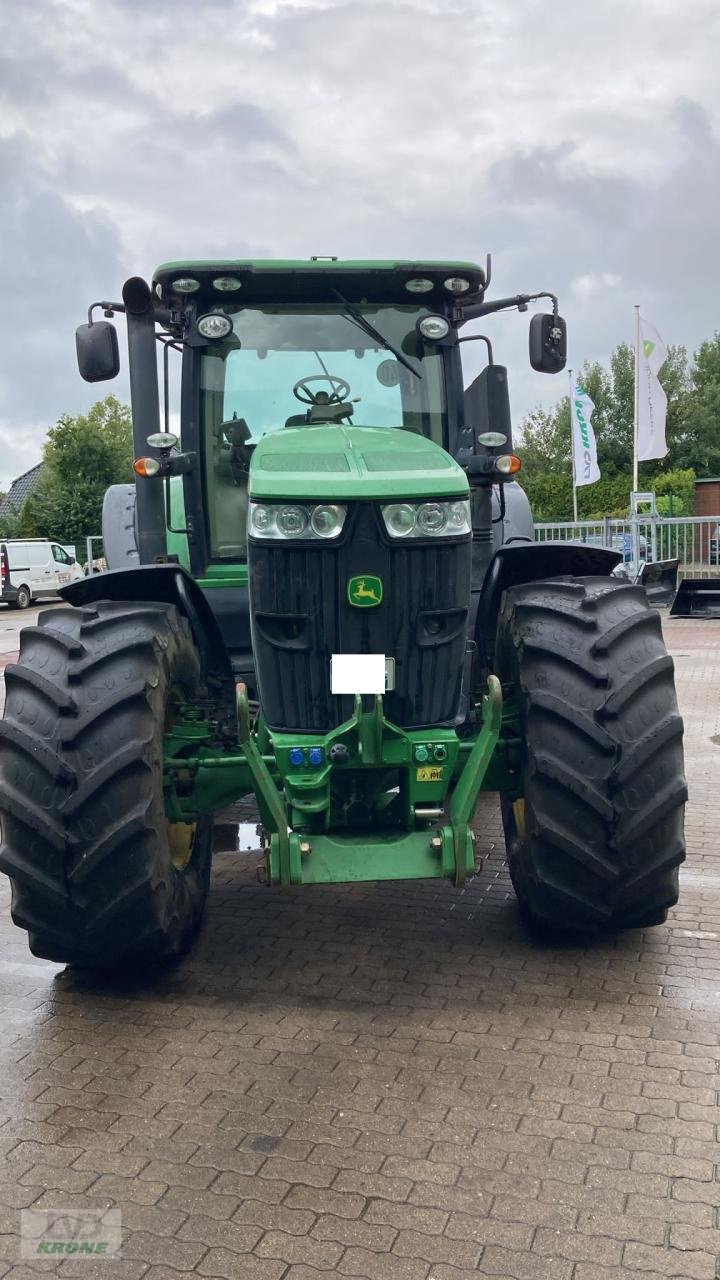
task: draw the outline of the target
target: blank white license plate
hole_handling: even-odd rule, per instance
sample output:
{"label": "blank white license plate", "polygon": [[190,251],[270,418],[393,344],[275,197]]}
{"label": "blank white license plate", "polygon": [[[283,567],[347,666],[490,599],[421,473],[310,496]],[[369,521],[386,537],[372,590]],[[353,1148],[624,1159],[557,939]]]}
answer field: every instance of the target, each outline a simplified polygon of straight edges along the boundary
{"label": "blank white license plate", "polygon": [[332,654],[331,659],[331,691],[333,695],[382,694],[395,688],[395,662],[393,658],[388,658],[383,654]]}

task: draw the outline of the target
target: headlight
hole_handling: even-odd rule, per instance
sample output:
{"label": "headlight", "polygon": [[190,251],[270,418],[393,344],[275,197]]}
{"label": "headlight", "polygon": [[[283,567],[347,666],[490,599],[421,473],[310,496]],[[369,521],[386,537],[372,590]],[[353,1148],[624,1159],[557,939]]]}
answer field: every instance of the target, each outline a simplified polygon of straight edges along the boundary
{"label": "headlight", "polygon": [[382,513],[387,533],[394,538],[428,538],[461,536],[471,532],[470,507],[469,498],[450,501],[417,503],[396,503],[383,506]]}
{"label": "headlight", "polygon": [[293,505],[279,508],[276,513],[276,525],[281,537],[287,538],[300,537],[305,533],[309,523],[308,514],[304,507]]}
{"label": "headlight", "polygon": [[335,505],[326,504],[315,507],[310,518],[311,529],[317,537],[326,538],[334,538],[341,532],[345,515],[345,508]]}
{"label": "headlight", "polygon": [[250,502],[250,535],[256,538],[266,540],[330,540],[338,537],[341,533],[346,515],[346,509],[343,505],[326,503],[314,505]]}
{"label": "headlight", "polygon": [[443,316],[437,315],[429,315],[419,320],[417,326],[420,333],[424,338],[433,341],[439,341],[446,337],[450,328],[449,323]]}
{"label": "headlight", "polygon": [[416,506],[404,503],[402,504],[392,504],[383,508],[383,516],[387,530],[393,537],[402,537],[409,536],[415,528],[417,520]]}

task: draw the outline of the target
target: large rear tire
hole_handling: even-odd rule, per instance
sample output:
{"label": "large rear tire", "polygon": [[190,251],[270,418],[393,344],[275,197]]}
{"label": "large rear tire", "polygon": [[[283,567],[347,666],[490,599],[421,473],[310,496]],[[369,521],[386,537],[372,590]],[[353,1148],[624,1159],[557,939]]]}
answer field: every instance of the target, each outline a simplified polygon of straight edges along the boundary
{"label": "large rear tire", "polygon": [[673,664],[663,642],[659,614],[649,606],[641,588],[612,579],[588,578],[537,582],[512,588],[506,592],[497,631],[496,672],[516,697],[521,727],[523,800],[502,802],[509,869],[523,916],[543,931],[584,934],[603,928],[629,928],[661,923],[678,897],[678,867],[684,858],[683,815],[687,791],[683,770],[682,731],[674,687]]}
{"label": "large rear tire", "polygon": [[211,856],[211,819],[202,819],[194,826],[167,823],[163,795],[163,735],[174,705],[197,694],[201,683],[200,664],[187,622],[174,607],[162,604],[101,602],[84,608],[45,610],[36,626],[22,630],[19,664],[5,668],[7,705],[0,726],[0,867],[12,880],[12,920],[28,932],[32,953],[53,960],[96,968],[172,960],[186,951],[200,925],[208,888]]}

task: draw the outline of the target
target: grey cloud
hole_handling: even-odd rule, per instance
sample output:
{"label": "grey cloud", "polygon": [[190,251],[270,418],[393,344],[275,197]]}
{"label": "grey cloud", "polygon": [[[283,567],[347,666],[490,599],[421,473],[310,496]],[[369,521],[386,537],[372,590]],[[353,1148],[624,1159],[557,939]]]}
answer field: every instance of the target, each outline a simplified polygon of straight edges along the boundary
{"label": "grey cloud", "polygon": [[96,397],[81,381],[74,367],[74,327],[83,320],[88,303],[121,279],[119,242],[113,229],[101,214],[76,212],[35,166],[31,138],[19,137],[11,141],[0,141],[0,178],[3,190],[0,212],[3,305],[0,309],[0,425],[7,447],[2,450],[3,465],[0,474],[2,488],[19,471],[39,460],[42,438],[61,413],[80,410]]}
{"label": "grey cloud", "polygon": [[[150,273],[158,261],[187,257],[340,255],[479,258],[494,250],[496,293],[554,287],[569,320],[573,361],[606,356],[618,340],[632,336],[632,302],[640,301],[667,341],[694,345],[715,328],[718,285],[716,214],[720,196],[717,131],[720,114],[712,33],[718,26],[717,0],[689,0],[681,18],[668,0],[608,0],[604,5],[546,6],[534,0],[423,0],[273,4],[268,0],[160,0],[151,6],[131,0],[40,0],[6,15],[0,81],[5,111],[0,162],[7,166],[0,212],[1,274],[13,306],[0,309],[0,446],[5,480],[34,461],[44,430],[62,411],[76,411],[103,392],[80,383],[74,364],[73,331],[91,300],[118,293],[127,274]],[[525,317],[494,321],[497,357],[509,365],[515,412],[563,393],[562,379],[542,379],[527,369]]]}

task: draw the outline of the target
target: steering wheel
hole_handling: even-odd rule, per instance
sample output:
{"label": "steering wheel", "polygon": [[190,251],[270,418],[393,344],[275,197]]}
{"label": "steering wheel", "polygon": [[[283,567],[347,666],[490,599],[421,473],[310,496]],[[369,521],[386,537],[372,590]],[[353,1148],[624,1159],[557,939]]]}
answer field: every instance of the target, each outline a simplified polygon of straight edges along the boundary
{"label": "steering wheel", "polygon": [[[334,375],[326,374],[317,374],[298,380],[293,387],[293,394],[300,402],[313,406],[339,404],[343,402],[350,392],[350,384],[344,379]],[[332,389],[327,399],[319,399],[316,393],[309,388],[309,384],[319,381],[329,383]]]}

